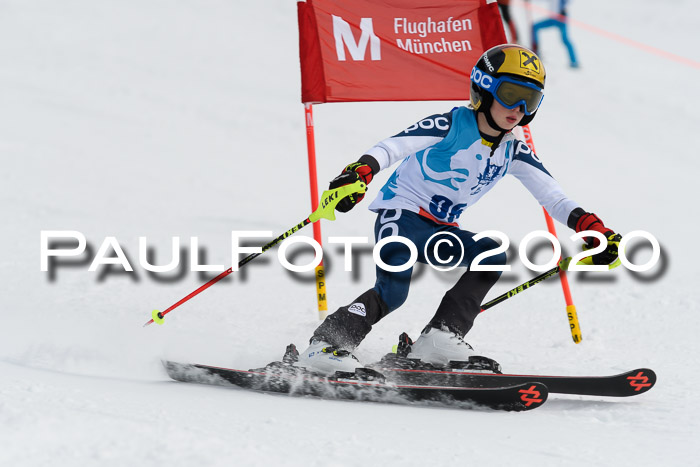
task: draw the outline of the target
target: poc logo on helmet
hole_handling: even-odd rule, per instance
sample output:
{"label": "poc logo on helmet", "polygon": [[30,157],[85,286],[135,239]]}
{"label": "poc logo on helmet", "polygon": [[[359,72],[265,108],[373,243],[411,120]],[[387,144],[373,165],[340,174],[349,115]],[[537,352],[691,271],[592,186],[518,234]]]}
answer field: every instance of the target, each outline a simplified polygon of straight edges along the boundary
{"label": "poc logo on helmet", "polygon": [[480,70],[478,68],[474,67],[471,74],[470,79],[478,85],[484,89],[490,89],[493,84],[493,78],[490,76],[484,73]]}

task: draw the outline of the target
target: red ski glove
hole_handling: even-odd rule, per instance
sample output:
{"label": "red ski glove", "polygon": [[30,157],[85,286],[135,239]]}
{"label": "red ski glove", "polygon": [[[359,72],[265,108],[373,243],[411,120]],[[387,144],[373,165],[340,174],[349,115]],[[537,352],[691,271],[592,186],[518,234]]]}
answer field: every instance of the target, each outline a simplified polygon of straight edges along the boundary
{"label": "red ski glove", "polygon": [[[600,218],[595,213],[585,213],[580,216],[575,225],[575,232],[580,232],[590,230],[602,233],[607,238],[607,248],[602,252],[592,256],[592,262],[596,265],[606,265],[611,264],[618,259],[618,250],[621,236],[605,226]],[[590,249],[599,246],[600,242],[596,237],[584,237],[586,244],[583,249]]]}
{"label": "red ski glove", "polygon": [[[590,230],[600,232],[607,238],[610,234],[614,234],[613,230],[606,227],[600,218],[595,214],[586,212],[580,216],[575,225],[575,229],[576,233]],[[594,237],[585,237],[584,240],[590,249],[596,247],[600,244],[598,239]]]}
{"label": "red ski glove", "polygon": [[[342,173],[330,182],[329,188],[333,189],[354,183],[359,180],[363,182],[367,185],[371,182],[373,175],[378,169],[378,163],[372,159],[371,161],[365,159],[370,156],[363,156],[360,161],[347,165]],[[365,195],[364,193],[354,193],[340,200],[335,209],[340,212],[347,212],[363,199]],[[372,162],[376,163],[376,171],[371,166]]]}

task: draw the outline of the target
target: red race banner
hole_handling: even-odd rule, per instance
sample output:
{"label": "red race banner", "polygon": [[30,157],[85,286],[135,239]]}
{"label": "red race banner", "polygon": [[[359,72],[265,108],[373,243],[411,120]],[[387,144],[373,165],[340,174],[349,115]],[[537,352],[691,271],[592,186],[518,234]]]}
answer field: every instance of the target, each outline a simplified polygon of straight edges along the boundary
{"label": "red race banner", "polygon": [[465,100],[469,95],[469,78],[471,70],[480,55],[488,48],[507,42],[496,0],[387,0],[380,2],[373,0],[310,0],[298,3],[302,83],[302,103],[370,101]]}

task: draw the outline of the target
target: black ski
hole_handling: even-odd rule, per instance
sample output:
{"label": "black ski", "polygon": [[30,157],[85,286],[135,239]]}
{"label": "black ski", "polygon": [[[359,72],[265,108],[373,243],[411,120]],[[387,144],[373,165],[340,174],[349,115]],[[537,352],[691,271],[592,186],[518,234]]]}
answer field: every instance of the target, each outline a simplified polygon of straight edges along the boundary
{"label": "black ski", "polygon": [[264,392],[282,393],[299,396],[314,396],[322,398],[397,403],[411,403],[421,401],[434,401],[446,406],[465,407],[459,402],[468,402],[478,405],[500,410],[519,411],[535,409],[546,402],[548,394],[546,386],[536,382],[527,382],[509,385],[505,387],[460,387],[388,383],[382,374],[372,369],[359,368],[355,373],[345,373],[337,372],[334,377],[324,377],[282,362],[274,362],[261,369],[244,370],[230,369],[197,364],[186,364],[168,361],[163,362],[168,375],[174,380],[218,385],[233,385],[240,388]]}
{"label": "black ski", "polygon": [[535,382],[546,385],[550,393],[573,394],[580,395],[625,397],[641,394],[651,389],[656,382],[656,375],[652,369],[641,368],[614,375],[596,376],[566,376],[503,374],[474,371],[468,362],[453,362],[446,368],[434,366],[389,353],[379,362],[370,366],[385,375],[387,380],[399,384],[405,383],[453,386],[466,386],[476,388],[500,387]]}

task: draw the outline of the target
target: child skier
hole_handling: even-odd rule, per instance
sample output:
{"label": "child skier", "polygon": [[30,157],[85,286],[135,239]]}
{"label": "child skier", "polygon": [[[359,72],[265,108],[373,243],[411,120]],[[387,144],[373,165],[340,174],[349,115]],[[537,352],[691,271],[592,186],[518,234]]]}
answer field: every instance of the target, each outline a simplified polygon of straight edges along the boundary
{"label": "child skier", "polygon": [[[606,250],[594,256],[594,264],[610,264],[616,259],[620,237],[594,214],[587,212],[563,193],[562,189],[524,142],[517,140],[510,131],[518,125],[525,125],[532,121],[542,101],[545,82],[545,69],[536,54],[522,46],[507,44],[491,48],[480,57],[471,73],[470,104],[443,114],[433,115],[370,148],[358,161],[347,166],[329,185],[332,189],[361,180],[369,184],[376,173],[402,161],[369,207],[377,216],[374,229],[377,242],[389,236],[402,236],[414,243],[418,253],[417,261],[433,264],[450,257],[459,258],[464,253],[458,266],[469,267],[476,256],[499,245],[488,237],[473,241],[476,233],[461,229],[456,222],[462,212],[481,198],[507,173],[518,178],[551,216],[578,232],[588,230],[599,231],[609,240]],[[399,272],[389,272],[377,266],[375,285],[350,303],[329,315],[313,334],[308,349],[300,353],[297,365],[328,375],[338,371],[353,371],[362,365],[352,353],[377,322],[402,305],[407,297],[412,269]],[[475,354],[472,347],[463,340],[480,311],[482,300],[500,277],[501,271],[475,271],[467,270],[452,288],[446,292],[434,315],[411,348],[408,357],[443,366],[451,360],[465,361]],[[411,254],[407,245],[391,241],[382,248],[380,258],[389,266],[400,266],[408,262]],[[435,233],[457,235],[463,246],[441,242],[436,252],[424,247]],[[362,200],[364,195],[356,194],[342,200],[335,209],[346,213]],[[505,265],[506,254],[500,253],[483,260],[481,265]],[[589,237],[589,246],[596,246],[597,240]]]}

